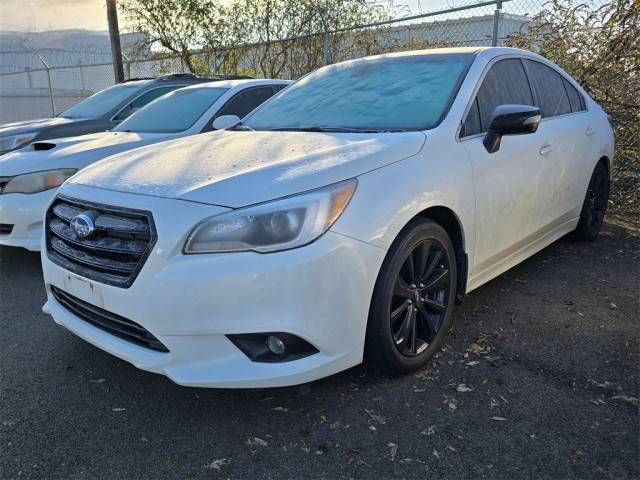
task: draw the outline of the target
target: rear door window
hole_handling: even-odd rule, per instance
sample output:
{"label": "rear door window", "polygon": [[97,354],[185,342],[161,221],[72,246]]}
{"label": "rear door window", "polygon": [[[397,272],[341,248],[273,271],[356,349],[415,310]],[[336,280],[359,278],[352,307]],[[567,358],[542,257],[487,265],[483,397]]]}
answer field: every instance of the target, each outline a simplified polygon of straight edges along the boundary
{"label": "rear door window", "polygon": [[567,80],[563,78],[564,85],[567,93],[570,106],[572,112],[577,112],[586,110],[585,102],[583,97],[573,85]]}
{"label": "rear door window", "polygon": [[543,118],[548,118],[569,113],[572,111],[564,84],[563,80],[560,74],[551,68],[537,61],[526,59],[527,69],[532,83],[537,95],[540,109]]}
{"label": "rear door window", "polygon": [[498,61],[491,66],[482,82],[470,111],[463,125],[463,136],[473,135],[487,131],[494,111],[497,106],[507,104],[534,105],[533,95],[521,60],[517,58],[511,58]]}

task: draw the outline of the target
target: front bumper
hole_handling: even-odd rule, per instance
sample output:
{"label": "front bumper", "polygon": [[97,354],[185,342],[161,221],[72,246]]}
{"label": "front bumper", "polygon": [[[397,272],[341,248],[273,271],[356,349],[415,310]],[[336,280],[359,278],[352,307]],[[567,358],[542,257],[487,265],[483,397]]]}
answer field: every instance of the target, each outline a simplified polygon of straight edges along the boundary
{"label": "front bumper", "polygon": [[10,234],[0,234],[0,245],[25,248],[32,251],[39,251],[41,241],[43,220],[47,205],[59,189],[55,188],[34,194],[25,194],[13,193],[0,195],[0,224],[14,225]]}
{"label": "front bumper", "polygon": [[[158,234],[156,246],[132,286],[125,289],[88,280],[66,270],[48,260],[46,252],[42,253],[44,277],[49,298],[43,310],[51,314],[55,321],[96,346],[145,370],[163,374],[178,384],[205,387],[268,387],[298,384],[327,376],[360,363],[362,359],[369,306],[378,271],[385,254],[383,249],[330,231],[311,245],[288,251],[268,254],[248,253],[184,255],[180,252],[186,236],[193,225],[217,208],[188,202],[109,192],[93,189],[90,197],[81,191],[90,189],[75,186],[76,193],[66,188],[64,194],[107,204],[152,211]],[[169,349],[169,353],[156,352],[123,340],[85,322],[61,305],[51,294],[51,284],[84,301],[136,322],[150,332]],[[251,362],[225,335],[232,334],[271,332],[289,332],[311,343],[320,352],[294,361],[278,363]]]}

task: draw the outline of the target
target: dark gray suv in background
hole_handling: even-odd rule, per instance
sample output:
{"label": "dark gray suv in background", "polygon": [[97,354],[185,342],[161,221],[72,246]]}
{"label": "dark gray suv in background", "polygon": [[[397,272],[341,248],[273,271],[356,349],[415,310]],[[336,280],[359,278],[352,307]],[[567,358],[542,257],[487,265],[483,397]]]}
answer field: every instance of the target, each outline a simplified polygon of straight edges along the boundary
{"label": "dark gray suv in background", "polygon": [[96,93],[61,113],[55,117],[17,122],[0,125],[0,155],[27,145],[34,141],[82,135],[108,130],[112,128],[131,114],[153,100],[173,90],[193,84],[221,80],[249,78],[237,76],[216,76],[212,78],[199,77],[192,74],[173,74],[155,78],[131,79]]}

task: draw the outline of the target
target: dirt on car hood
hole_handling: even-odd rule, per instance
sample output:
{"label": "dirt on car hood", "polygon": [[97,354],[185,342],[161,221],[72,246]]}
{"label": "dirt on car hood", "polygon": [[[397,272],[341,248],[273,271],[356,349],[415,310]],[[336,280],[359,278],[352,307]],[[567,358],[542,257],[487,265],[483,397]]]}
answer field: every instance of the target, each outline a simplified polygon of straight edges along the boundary
{"label": "dirt on car hood", "polygon": [[75,176],[68,182],[130,193],[179,199],[236,208],[290,195],[351,178],[414,155],[422,149],[426,136],[420,132],[374,133],[271,132],[267,131],[219,131],[211,133],[175,140],[109,157],[108,161],[98,162]]}

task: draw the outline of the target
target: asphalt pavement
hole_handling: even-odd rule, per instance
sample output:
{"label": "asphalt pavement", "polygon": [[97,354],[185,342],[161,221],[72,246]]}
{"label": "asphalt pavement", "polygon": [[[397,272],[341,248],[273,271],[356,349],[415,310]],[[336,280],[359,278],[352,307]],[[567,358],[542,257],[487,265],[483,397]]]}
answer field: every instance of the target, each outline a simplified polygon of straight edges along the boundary
{"label": "asphalt pavement", "polygon": [[415,374],[394,378],[372,372],[361,366],[317,382],[289,388],[250,390],[210,390],[180,387],[160,375],[144,372],[88,344],[56,324],[41,311],[45,295],[38,254],[0,247],[0,478],[97,478],[120,479],[159,478],[433,478],[539,478],[640,478],[639,353],[640,239],[637,228],[609,222],[596,243],[577,243],[563,239],[468,296],[455,313],[455,324],[441,354],[426,368]]}

